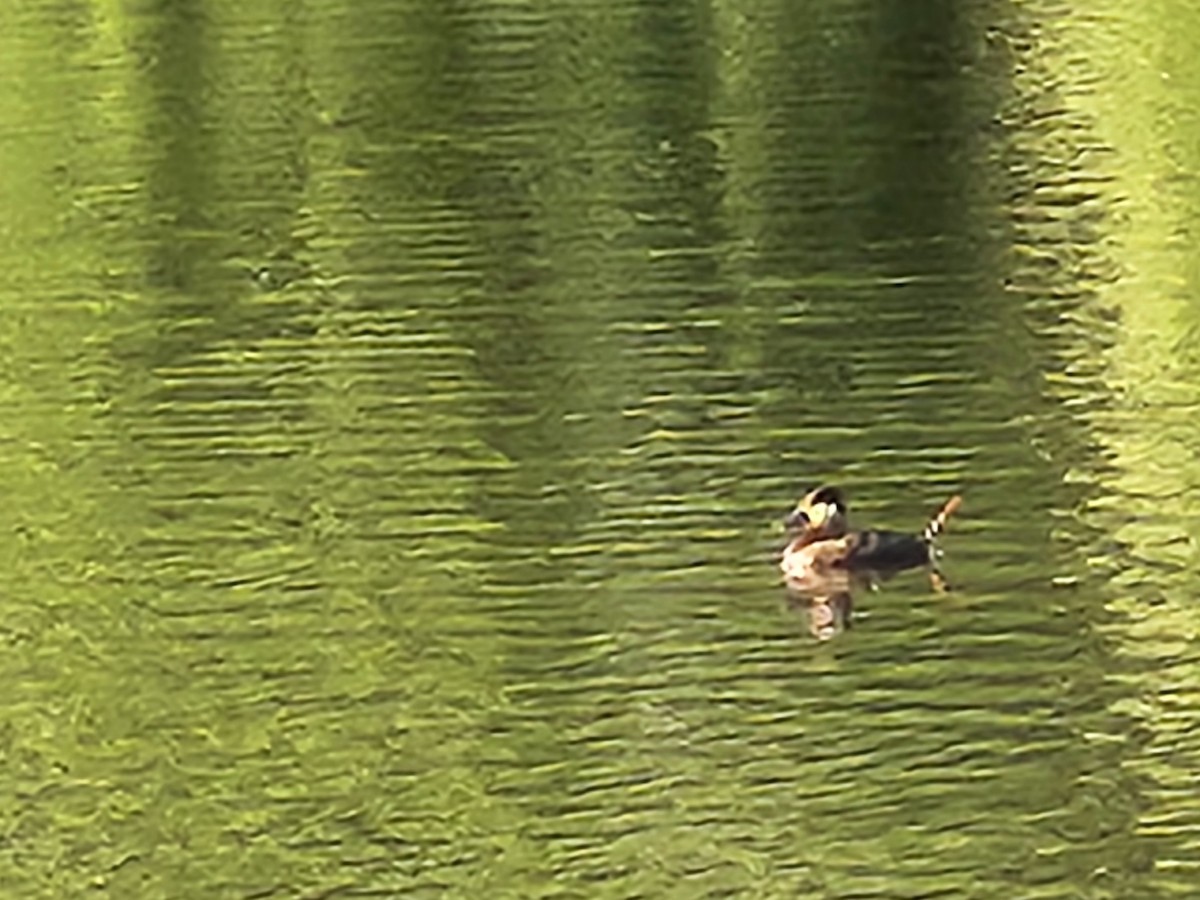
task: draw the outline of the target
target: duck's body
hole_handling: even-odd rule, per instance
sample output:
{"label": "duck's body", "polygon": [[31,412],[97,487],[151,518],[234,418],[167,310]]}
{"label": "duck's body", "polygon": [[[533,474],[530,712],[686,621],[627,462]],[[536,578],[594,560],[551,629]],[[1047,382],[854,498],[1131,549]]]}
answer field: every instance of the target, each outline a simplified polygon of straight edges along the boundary
{"label": "duck's body", "polygon": [[890,531],[865,530],[851,532],[840,538],[829,538],[796,546],[795,540],[785,548],[781,565],[786,574],[792,571],[819,571],[828,569],[896,571],[928,565],[932,560],[932,547],[918,536]]}

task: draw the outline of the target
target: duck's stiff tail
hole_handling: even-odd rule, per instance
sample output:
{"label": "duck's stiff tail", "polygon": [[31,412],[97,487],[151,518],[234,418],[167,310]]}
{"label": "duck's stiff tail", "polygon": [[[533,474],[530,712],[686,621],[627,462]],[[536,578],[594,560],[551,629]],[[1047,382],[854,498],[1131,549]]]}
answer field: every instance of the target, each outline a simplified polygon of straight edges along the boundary
{"label": "duck's stiff tail", "polygon": [[922,534],[922,538],[926,544],[932,544],[944,529],[947,521],[961,505],[962,497],[956,494],[947,501],[927,524]]}

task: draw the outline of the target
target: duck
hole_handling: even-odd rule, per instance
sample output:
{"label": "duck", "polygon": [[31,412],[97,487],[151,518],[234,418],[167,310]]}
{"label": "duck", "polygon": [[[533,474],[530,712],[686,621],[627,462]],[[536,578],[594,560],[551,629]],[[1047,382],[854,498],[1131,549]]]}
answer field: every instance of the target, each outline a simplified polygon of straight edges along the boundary
{"label": "duck", "polygon": [[870,572],[888,575],[911,568],[928,567],[933,575],[937,574],[935,541],[944,530],[948,519],[961,507],[962,497],[956,494],[942,505],[919,534],[874,529],[854,530],[849,525],[847,504],[844,491],[836,485],[822,485],[806,492],[784,521],[789,539],[780,556],[780,568],[788,581],[804,581],[840,570],[862,573]]}

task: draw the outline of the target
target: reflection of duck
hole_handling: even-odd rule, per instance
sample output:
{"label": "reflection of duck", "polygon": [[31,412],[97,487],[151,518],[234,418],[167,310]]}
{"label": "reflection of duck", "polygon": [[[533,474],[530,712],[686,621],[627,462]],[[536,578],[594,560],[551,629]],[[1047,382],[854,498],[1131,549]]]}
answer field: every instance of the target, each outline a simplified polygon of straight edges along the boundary
{"label": "reflection of duck", "polygon": [[787,578],[786,583],[788,604],[806,617],[811,635],[822,640],[828,639],[850,627],[853,610],[853,590],[857,587],[869,587],[872,583],[869,578],[845,569],[833,569],[819,574],[811,571],[797,578]]}
{"label": "reflection of duck", "polygon": [[959,496],[952,497],[927,524],[920,535],[874,530],[853,531],[849,528],[846,504],[841,489],[825,485],[806,494],[785,521],[790,537],[780,562],[791,600],[797,604],[806,603],[810,629],[817,638],[828,638],[850,626],[854,588],[873,587],[901,570],[925,566],[936,590],[945,590],[946,586],[936,566],[934,541],[944,528],[947,519],[962,504]]}

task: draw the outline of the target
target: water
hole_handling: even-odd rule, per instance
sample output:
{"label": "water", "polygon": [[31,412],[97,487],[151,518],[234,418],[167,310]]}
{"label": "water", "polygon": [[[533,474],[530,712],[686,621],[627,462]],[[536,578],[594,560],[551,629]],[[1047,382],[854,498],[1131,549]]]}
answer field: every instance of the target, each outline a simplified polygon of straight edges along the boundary
{"label": "water", "polygon": [[[1196,666],[1197,289],[1191,250],[1196,13],[1180,2],[1133,11],[1109,2],[1076,14],[1054,4],[823,4],[803,15],[773,4],[230,3],[21,3],[0,14],[0,384],[1,590],[0,595],[0,885],[9,897],[1191,897],[1200,872]],[[954,593],[936,595],[918,572],[856,595],[852,627],[821,642],[777,582],[780,519],[807,483],[843,482],[861,522],[911,530],[954,491],[966,498],[943,543]]]}

